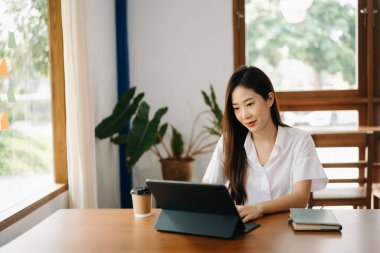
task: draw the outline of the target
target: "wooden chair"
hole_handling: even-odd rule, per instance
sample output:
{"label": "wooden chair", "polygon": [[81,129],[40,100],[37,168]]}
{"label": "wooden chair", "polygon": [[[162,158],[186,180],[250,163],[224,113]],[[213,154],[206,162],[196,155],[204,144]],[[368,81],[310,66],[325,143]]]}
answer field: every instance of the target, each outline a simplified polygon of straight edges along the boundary
{"label": "wooden chair", "polygon": [[[373,136],[373,132],[348,131],[346,132],[327,132],[313,133],[312,137],[317,148],[357,147],[359,152],[358,160],[353,162],[329,162],[321,161],[323,166],[326,171],[331,168],[335,168],[341,171],[340,175],[344,176],[344,170],[355,168],[359,169],[358,178],[336,178],[330,179],[326,189],[312,193],[311,194],[309,202],[309,208],[316,206],[352,206],[355,208],[362,207],[371,208],[371,197],[373,174],[374,139]],[[341,187],[330,187],[334,184],[340,184]]]}
{"label": "wooden chair", "polygon": [[373,208],[375,209],[379,209],[380,207],[379,201],[380,199],[380,183],[376,183],[372,185],[374,186],[372,188],[373,200]]}
{"label": "wooden chair", "polygon": [[[380,209],[380,183],[373,183],[372,185],[373,207],[375,209]],[[374,163],[374,169],[380,169],[380,163]]]}

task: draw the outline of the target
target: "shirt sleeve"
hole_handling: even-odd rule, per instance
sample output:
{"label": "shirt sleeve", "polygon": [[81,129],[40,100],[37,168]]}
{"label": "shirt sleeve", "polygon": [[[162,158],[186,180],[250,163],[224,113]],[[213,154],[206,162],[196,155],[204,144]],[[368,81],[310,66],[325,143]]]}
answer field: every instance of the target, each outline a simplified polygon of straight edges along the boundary
{"label": "shirt sleeve", "polygon": [[296,150],[296,160],[292,175],[293,177],[293,184],[299,181],[306,180],[312,180],[311,188],[311,192],[317,191],[325,188],[328,182],[328,179],[325,173],[321,163],[318,157],[315,146],[313,140],[309,134],[305,134],[300,143],[298,144],[299,146]]}
{"label": "shirt sleeve", "polygon": [[223,144],[223,138],[221,137],[217,143],[211,159],[208,166],[204,176],[202,180],[207,180],[209,183],[224,184],[228,181],[224,174],[224,165]]}

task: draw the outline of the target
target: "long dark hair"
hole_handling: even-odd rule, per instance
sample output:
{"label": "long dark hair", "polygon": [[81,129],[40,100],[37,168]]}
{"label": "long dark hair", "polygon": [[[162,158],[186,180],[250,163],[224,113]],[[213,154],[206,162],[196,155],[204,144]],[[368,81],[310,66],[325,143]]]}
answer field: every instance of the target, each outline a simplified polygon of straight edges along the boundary
{"label": "long dark hair", "polygon": [[224,142],[224,153],[225,157],[224,164],[224,172],[229,181],[229,189],[232,197],[236,204],[244,204],[247,198],[247,194],[245,189],[247,177],[247,156],[244,147],[245,140],[249,130],[241,124],[236,117],[232,105],[231,97],[232,93],[237,86],[242,86],[246,88],[251,89],[265,100],[269,99],[269,93],[272,92],[274,96],[274,101],[271,107],[271,117],[276,127],[281,126],[286,126],[282,121],[280,115],[277,101],[273,86],[268,76],[263,71],[256,67],[240,66],[232,75],[227,85],[225,100],[225,106],[222,124],[222,130]]}

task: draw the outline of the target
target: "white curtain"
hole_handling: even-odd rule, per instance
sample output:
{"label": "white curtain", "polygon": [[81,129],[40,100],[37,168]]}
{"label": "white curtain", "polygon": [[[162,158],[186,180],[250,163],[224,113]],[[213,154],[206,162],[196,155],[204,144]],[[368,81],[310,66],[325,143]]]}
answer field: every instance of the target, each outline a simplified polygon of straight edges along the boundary
{"label": "white curtain", "polygon": [[93,115],[92,88],[89,81],[88,68],[88,61],[86,43],[85,8],[85,3],[81,0],[61,0],[64,52],[65,83],[66,89],[66,107],[67,141],[69,193],[70,208],[97,208],[97,183],[96,170],[94,125]]}

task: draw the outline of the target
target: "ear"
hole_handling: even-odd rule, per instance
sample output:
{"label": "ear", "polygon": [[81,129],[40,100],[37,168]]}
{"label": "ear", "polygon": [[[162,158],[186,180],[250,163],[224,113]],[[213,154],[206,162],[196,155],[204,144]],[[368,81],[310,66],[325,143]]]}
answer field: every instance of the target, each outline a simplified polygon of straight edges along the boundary
{"label": "ear", "polygon": [[273,92],[269,92],[268,95],[267,104],[268,102],[269,107],[271,107],[273,105],[275,97],[274,98],[274,93]]}

